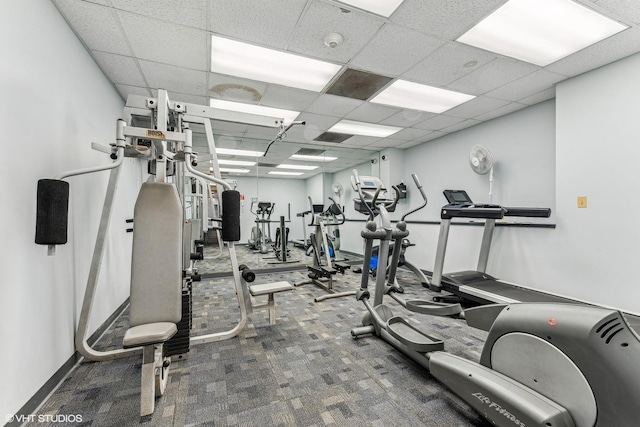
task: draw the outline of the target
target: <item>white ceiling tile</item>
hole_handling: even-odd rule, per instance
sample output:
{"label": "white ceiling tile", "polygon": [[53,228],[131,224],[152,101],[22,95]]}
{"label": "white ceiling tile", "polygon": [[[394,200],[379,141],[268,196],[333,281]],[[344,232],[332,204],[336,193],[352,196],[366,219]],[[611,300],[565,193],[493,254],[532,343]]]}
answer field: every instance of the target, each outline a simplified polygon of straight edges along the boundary
{"label": "white ceiling tile", "polygon": [[[208,98],[204,96],[199,96],[193,95],[174,92],[168,92],[168,96],[171,101],[177,101],[186,103],[209,106]],[[151,89],[153,97],[157,97],[157,89]]]}
{"label": "white ceiling tile", "polygon": [[[243,136],[246,131],[247,125],[239,123],[222,121],[212,120],[212,126],[214,134],[217,134],[232,137],[239,137]],[[229,148],[227,145],[219,145],[222,146]],[[234,141],[237,139],[229,139]],[[227,139],[223,139],[225,142]]]}
{"label": "white ceiling tile", "polygon": [[150,97],[151,95],[150,91],[145,87],[140,87],[132,86],[121,84],[116,84],[117,89],[125,101],[126,101],[128,95],[130,94]]}
{"label": "white ceiling tile", "polygon": [[111,6],[111,3],[110,5],[109,0],[81,0],[89,3],[93,3],[98,4],[104,6]]}
{"label": "white ceiling tile", "polygon": [[323,94],[317,97],[317,98],[307,109],[308,112],[338,117],[343,117],[364,103],[362,101],[334,95]]}
{"label": "white ceiling tile", "polygon": [[449,116],[442,114],[435,117],[424,121],[414,126],[417,128],[435,131],[436,130],[440,130],[458,123],[465,121],[467,119],[457,117]]}
{"label": "white ceiling tile", "polygon": [[[334,125],[341,119],[325,115],[315,114],[307,112],[304,112],[298,116],[297,120],[306,121],[305,130],[305,134],[307,130],[308,131],[320,131],[321,133],[326,131]],[[295,127],[291,130],[298,128],[300,127]]]}
{"label": "white ceiling tile", "polygon": [[437,139],[442,137],[448,134],[448,132],[444,131],[436,131],[429,134],[423,138],[416,139],[415,141],[420,141],[425,142]]}
{"label": "white ceiling tile", "polygon": [[[433,86],[440,87],[444,86],[486,64],[497,57],[498,55],[463,44],[455,42],[448,42],[437,50],[429,55],[414,67],[408,71],[404,73],[401,78]],[[469,64],[471,61],[475,61],[475,65],[465,67],[465,64]]]}
{"label": "white ceiling tile", "polygon": [[384,138],[373,137],[360,135],[354,135],[340,144],[344,146],[356,147],[367,146]]}
{"label": "white ceiling tile", "polygon": [[146,86],[146,83],[139,69],[135,59],[131,57],[124,56],[98,51],[93,51],[94,58],[100,67],[113,83],[134,86]]}
{"label": "white ceiling tile", "polygon": [[248,79],[232,76],[215,73],[208,73],[208,85],[207,92],[209,96],[213,98],[239,102],[258,104],[266,91],[267,85],[266,83]]}
{"label": "white ceiling tile", "polygon": [[496,99],[485,96],[479,96],[447,111],[446,113],[452,116],[466,118],[473,118],[508,104],[509,102],[507,101]]}
{"label": "white ceiling tile", "polygon": [[529,105],[533,105],[550,99],[555,98],[555,87],[548,89],[544,90],[536,94],[529,96],[518,101],[520,103]]}
{"label": "white ceiling tile", "polygon": [[406,127],[410,127],[427,119],[436,116],[436,114],[428,112],[406,109],[401,111],[386,119],[381,121],[380,124],[394,126]]}
{"label": "white ceiling tile", "polygon": [[495,98],[511,101],[516,101],[531,94],[531,93],[549,89],[555,86],[556,83],[566,79],[565,76],[550,72],[544,69],[540,69],[515,81],[488,92],[486,95]]}
{"label": "white ceiling tile", "polygon": [[127,56],[131,56],[131,52],[127,44],[125,35],[121,32],[117,17],[113,10],[96,4],[78,1],[72,1],[54,0],[55,4],[62,14],[85,44],[91,49],[95,49],[103,51]]}
{"label": "white ceiling tile", "polygon": [[452,39],[460,35],[503,4],[506,0],[475,0],[471,1],[433,0],[405,0],[391,18],[392,22],[444,39]]}
{"label": "white ceiling tile", "polygon": [[442,130],[449,133],[451,133],[464,129],[474,126],[482,122],[477,120],[471,119],[467,119],[462,122],[453,125],[445,128]]}
{"label": "white ceiling tile", "polygon": [[[349,61],[361,50],[384,23],[382,18],[352,9],[349,13],[344,13],[342,8],[336,5],[313,0],[298,24],[294,36],[289,45],[290,50],[330,61],[344,63]],[[332,32],[339,33],[344,37],[344,41],[338,46],[334,48],[327,47],[323,42],[324,37]]]}
{"label": "white ceiling tile", "polygon": [[384,138],[369,145],[368,146],[368,147],[373,148],[400,148],[402,145],[408,143],[406,142],[408,141],[391,138]]}
{"label": "white ceiling tile", "polygon": [[278,0],[277,5],[270,1],[232,0],[216,0],[209,2],[211,8],[210,23],[210,29],[213,33],[243,41],[248,41],[269,47],[286,48],[306,3],[299,0]]}
{"label": "white ceiling tile", "polygon": [[606,10],[614,13],[628,23],[640,24],[640,8],[637,0],[593,0],[596,1],[598,6]]}
{"label": "white ceiling tile", "polygon": [[139,63],[145,77],[151,88],[163,88],[170,92],[175,92],[202,96],[206,94],[206,82],[207,72],[199,71],[159,63],[140,60]]}
{"label": "white ceiling tile", "polygon": [[[417,64],[420,60],[443,45],[442,41],[396,25],[386,24],[373,38],[361,52],[351,61],[351,65],[379,74],[389,76],[398,76]],[[381,53],[384,53],[384,58],[381,58]]]}
{"label": "white ceiling tile", "polygon": [[431,132],[430,130],[413,128],[405,128],[392,135],[393,138],[398,140],[409,141],[426,136]]}
{"label": "white ceiling tile", "polygon": [[548,70],[560,74],[570,76],[575,76],[634,54],[640,52],[640,27],[632,27],[567,57],[545,67]]}
{"label": "white ceiling tile", "polygon": [[527,107],[527,105],[513,102],[505,106],[484,114],[476,117],[477,120],[486,121],[505,115],[506,115],[521,109]]}
{"label": "white ceiling tile", "polygon": [[210,56],[207,49],[209,37],[209,33],[203,31],[126,12],[118,11],[118,15],[127,35],[128,39],[136,57],[143,59],[205,71],[209,71],[210,65],[207,60]]}
{"label": "white ceiling tile", "polygon": [[397,147],[395,148],[404,149],[410,148],[421,144],[425,141],[412,141],[404,143]]}
{"label": "white ceiling tile", "polygon": [[110,0],[114,8],[124,10],[138,14],[176,23],[183,25],[207,30],[207,25],[206,17],[207,15],[207,6],[205,0],[137,0],[133,1],[129,0]]}
{"label": "white ceiling tile", "polygon": [[365,102],[345,116],[346,119],[358,121],[362,121],[372,123],[376,123],[397,113],[400,112],[400,109],[393,107]]}
{"label": "white ceiling tile", "polygon": [[274,128],[270,128],[255,126],[248,126],[247,130],[244,136],[248,138],[252,138],[268,140],[270,141],[276,137],[278,130]]}
{"label": "white ceiling tile", "polygon": [[297,111],[301,111],[305,110],[318,98],[319,94],[315,92],[292,88],[272,84],[268,84],[265,92],[264,93],[260,104],[267,106],[292,110]]}
{"label": "white ceiling tile", "polygon": [[497,58],[492,61],[468,74],[447,85],[449,89],[473,95],[478,95],[483,94],[531,73],[539,69],[537,66],[519,61],[503,58]]}

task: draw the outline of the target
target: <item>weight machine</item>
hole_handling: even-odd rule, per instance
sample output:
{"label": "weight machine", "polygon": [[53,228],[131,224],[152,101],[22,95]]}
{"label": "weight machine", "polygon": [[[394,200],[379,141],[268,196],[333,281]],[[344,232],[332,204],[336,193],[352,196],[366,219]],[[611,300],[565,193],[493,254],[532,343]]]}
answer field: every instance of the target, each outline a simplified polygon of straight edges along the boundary
{"label": "weight machine", "polygon": [[[157,99],[130,95],[124,111],[124,118],[117,121],[115,143],[108,147],[93,143],[92,148],[110,155],[112,164],[66,172],[51,180],[43,179],[38,182],[36,235],[35,242],[48,246],[48,255],[55,255],[55,245],[67,243],[69,183],[63,180],[73,176],[109,170],[110,174],[77,330],[75,343],[77,351],[88,360],[100,361],[142,354],[141,399],[140,416],[153,414],[156,397],[163,394],[172,360],[182,357],[192,345],[215,342],[235,337],[246,326],[247,314],[258,308],[269,308],[271,322],[275,321],[273,294],[293,289],[287,281],[248,286],[249,273],[238,265],[234,244],[240,239],[240,195],[230,183],[221,179],[210,119],[237,121],[265,126],[273,126],[271,119],[244,113],[233,113],[202,106],[169,101],[167,91],[159,89]],[[221,236],[229,251],[235,288],[241,316],[238,324],[228,331],[190,337],[192,285],[199,279],[188,254],[183,250],[185,183],[187,175],[217,184],[221,214]],[[130,326],[125,335],[122,349],[103,351],[93,349],[87,342],[88,327],[106,243],[114,197],[124,156],[147,160],[150,180],[142,185],[134,210],[130,310]],[[198,158],[193,149],[191,125],[204,125],[214,175],[208,175],[196,170]],[[251,296],[268,295],[269,303],[261,307],[252,305]]]}

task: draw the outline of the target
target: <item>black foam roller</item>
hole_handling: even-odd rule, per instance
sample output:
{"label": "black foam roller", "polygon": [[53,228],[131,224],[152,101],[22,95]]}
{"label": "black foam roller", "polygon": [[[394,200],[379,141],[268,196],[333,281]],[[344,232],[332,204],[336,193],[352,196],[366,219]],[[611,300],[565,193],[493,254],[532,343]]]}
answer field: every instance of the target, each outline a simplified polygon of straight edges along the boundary
{"label": "black foam roller", "polygon": [[241,274],[245,281],[250,283],[254,281],[256,276],[255,277],[255,273],[248,268],[246,268],[242,270]]}
{"label": "black foam roller", "polygon": [[233,190],[227,190],[222,193],[222,237],[223,241],[235,242],[240,240],[240,192]]}
{"label": "black foam roller", "polygon": [[58,245],[67,243],[68,212],[69,186],[68,182],[60,180],[46,179],[42,179],[38,181],[37,192],[37,207],[35,243],[45,245]]}

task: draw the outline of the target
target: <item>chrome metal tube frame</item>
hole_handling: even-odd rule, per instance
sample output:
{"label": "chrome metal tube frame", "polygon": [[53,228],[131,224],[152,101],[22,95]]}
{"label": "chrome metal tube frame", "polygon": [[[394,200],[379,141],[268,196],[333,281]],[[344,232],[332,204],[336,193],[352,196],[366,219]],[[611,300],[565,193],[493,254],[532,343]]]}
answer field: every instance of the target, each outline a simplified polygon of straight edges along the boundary
{"label": "chrome metal tube frame", "polygon": [[[117,134],[118,159],[111,165],[107,167],[95,168],[92,172],[111,169],[108,185],[99,226],[84,297],[75,337],[75,346],[77,351],[88,360],[96,361],[107,360],[141,354],[142,347],[107,351],[97,351],[90,347],[87,341],[87,329],[100,271],[109,226],[113,203],[120,171],[120,166],[124,157],[124,129],[125,123],[122,119],[117,121]],[[66,176],[78,175],[77,172]],[[84,173],[89,173],[87,168]]]}
{"label": "chrome metal tube frame", "polygon": [[496,219],[486,219],[484,227],[483,234],[477,267],[477,271],[485,273],[486,271],[492,240]]}
{"label": "chrome metal tube frame", "polygon": [[124,128],[126,124],[123,120],[119,119],[117,122],[116,136],[117,158],[112,164],[87,168],[64,172],[53,179],[62,180],[69,177],[74,176],[118,168],[122,163],[124,159],[125,138],[124,133]]}
{"label": "chrome metal tube frame", "polygon": [[431,289],[435,291],[441,291],[442,287],[441,283],[442,277],[449,232],[451,223],[451,219],[442,219],[440,228],[433,274],[431,284]]}
{"label": "chrome metal tube frame", "polygon": [[[240,308],[241,318],[238,324],[233,328],[227,331],[199,336],[190,338],[190,343],[194,345],[220,341],[232,338],[238,335],[242,330],[246,324],[248,316],[247,312],[246,305],[250,298],[247,287],[243,286],[243,282],[240,276],[239,265],[235,249],[235,242],[227,242],[238,302]],[[189,129],[185,129],[185,144],[184,148],[185,156],[185,165],[188,171],[194,175],[223,186],[227,190],[233,190],[232,186],[225,181],[216,177],[204,174],[196,170],[192,164],[192,131]]]}

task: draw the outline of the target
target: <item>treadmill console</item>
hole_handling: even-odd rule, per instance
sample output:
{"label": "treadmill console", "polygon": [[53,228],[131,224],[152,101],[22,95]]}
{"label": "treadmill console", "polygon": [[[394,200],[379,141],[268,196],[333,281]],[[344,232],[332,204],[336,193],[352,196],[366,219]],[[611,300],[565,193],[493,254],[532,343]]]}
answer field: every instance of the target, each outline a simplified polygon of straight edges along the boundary
{"label": "treadmill console", "polygon": [[473,204],[472,200],[471,200],[466,191],[462,190],[444,190],[443,193],[447,200],[450,205],[456,205]]}
{"label": "treadmill console", "polygon": [[[372,176],[360,176],[360,188],[364,196],[366,202],[374,211],[376,207],[372,206],[374,195],[380,188],[376,202],[379,203],[387,203],[393,201],[394,199],[392,195],[384,185],[380,178]],[[367,208],[361,200],[358,198],[354,200],[354,207],[356,211],[365,214],[370,214]],[[395,209],[395,205],[387,210],[392,213]],[[356,185],[352,181],[352,186]]]}
{"label": "treadmill console", "polygon": [[470,218],[501,219],[505,216],[524,217],[533,217],[546,218],[550,217],[551,211],[549,208],[509,207],[493,204],[474,204],[465,190],[444,190],[443,193],[447,200],[448,204],[441,209],[441,219],[450,219],[455,217]]}

